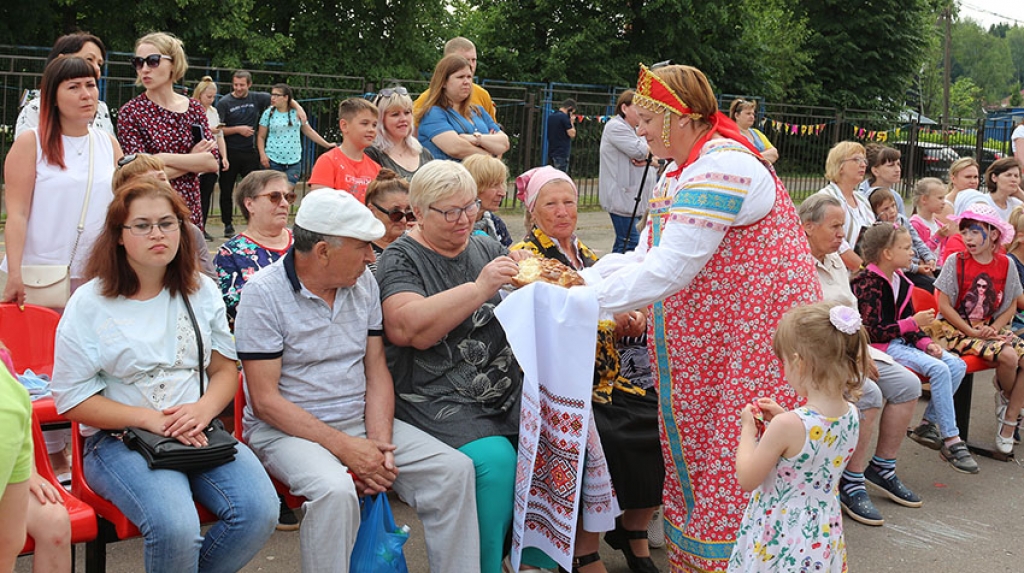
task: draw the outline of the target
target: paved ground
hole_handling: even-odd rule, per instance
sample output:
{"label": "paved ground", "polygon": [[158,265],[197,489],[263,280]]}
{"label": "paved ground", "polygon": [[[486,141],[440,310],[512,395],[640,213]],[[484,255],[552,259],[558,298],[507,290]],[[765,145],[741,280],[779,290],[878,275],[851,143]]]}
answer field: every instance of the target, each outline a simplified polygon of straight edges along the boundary
{"label": "paved ground", "polygon": [[[900,453],[899,472],[905,482],[923,497],[925,504],[921,509],[907,509],[873,495],[874,500],[888,522],[882,527],[869,527],[845,520],[850,569],[855,572],[954,573],[974,571],[1019,573],[1024,570],[1024,549],[1020,542],[1024,488],[1024,470],[1015,463],[979,458],[981,473],[973,476],[958,473],[940,459],[937,453],[906,439]],[[278,573],[299,571],[299,533],[277,533],[244,571]],[[971,436],[981,443],[991,443],[996,424],[993,412],[991,374],[984,373],[975,378]],[[422,529],[413,511],[399,502],[393,502],[397,523],[408,523],[414,531],[405,549],[410,573],[428,573]],[[614,238],[609,218],[602,212],[580,213],[579,230],[581,239],[601,254],[608,252]],[[137,539],[110,545],[107,571],[113,573],[139,572],[143,570],[141,541]],[[628,569],[620,553],[602,544],[601,552],[610,573],[626,573]],[[506,220],[514,234],[521,228],[521,215],[507,215]],[[668,570],[664,550],[654,550],[654,560],[664,572]],[[21,558],[15,570],[20,573],[31,571],[28,558]],[[209,246],[215,250],[224,239],[219,238]],[[216,227],[210,231],[216,238],[223,229]],[[84,570],[80,549],[78,570]],[[918,407],[918,417],[923,409],[923,404]]]}

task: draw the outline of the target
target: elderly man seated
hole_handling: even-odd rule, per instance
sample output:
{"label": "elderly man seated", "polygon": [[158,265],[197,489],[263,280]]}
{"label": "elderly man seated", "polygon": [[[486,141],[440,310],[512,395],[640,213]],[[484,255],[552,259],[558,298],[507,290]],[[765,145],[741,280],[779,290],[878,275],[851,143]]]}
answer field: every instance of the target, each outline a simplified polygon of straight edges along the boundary
{"label": "elderly man seated", "polygon": [[425,529],[430,569],[436,573],[479,571],[479,548],[474,491],[474,466],[468,457],[419,430],[393,418],[394,392],[384,353],[381,304],[377,283],[365,266],[375,259],[370,243],[383,235],[386,229],[367,208],[345,192],[323,188],[304,197],[296,217],[293,248],[279,260],[252,276],[242,294],[236,320],[237,349],[243,365],[249,399],[244,418],[245,437],[270,473],[307,501],[300,541],[303,572],[347,572],[360,520],[358,494],[384,491],[391,487],[416,509]]}
{"label": "elderly man seated", "polygon": [[[884,519],[865,490],[868,485],[899,505],[916,509],[922,505],[920,497],[907,487],[896,474],[897,454],[921,392],[920,381],[917,376],[874,347],[869,346],[874,371],[864,380],[861,397],[856,405],[862,417],[857,446],[840,481],[840,504],[850,518],[867,525],[879,526],[884,524]],[[845,208],[840,200],[828,194],[814,194],[800,205],[799,214],[813,256],[825,299],[856,308],[857,301],[851,290],[848,270],[837,252],[844,239]],[[874,430],[877,424],[879,433],[874,455],[868,460]]]}

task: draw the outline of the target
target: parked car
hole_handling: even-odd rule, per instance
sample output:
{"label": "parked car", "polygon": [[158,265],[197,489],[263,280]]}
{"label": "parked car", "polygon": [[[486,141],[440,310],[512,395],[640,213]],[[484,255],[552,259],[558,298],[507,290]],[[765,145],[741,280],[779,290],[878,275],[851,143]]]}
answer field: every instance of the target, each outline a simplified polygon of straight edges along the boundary
{"label": "parked car", "polygon": [[[913,151],[913,176],[914,180],[926,177],[938,177],[944,181],[948,180],[950,166],[959,156],[955,150],[948,146],[927,142],[917,142]],[[889,144],[901,152],[901,165],[904,177],[910,176],[910,163],[911,147],[909,142],[893,142]]]}
{"label": "parked car", "polygon": [[960,157],[976,157],[980,166],[980,172],[983,174],[992,163],[1007,156],[1003,151],[991,148],[982,148],[982,152],[980,157],[976,156],[977,147],[973,145],[954,145],[952,147]]}

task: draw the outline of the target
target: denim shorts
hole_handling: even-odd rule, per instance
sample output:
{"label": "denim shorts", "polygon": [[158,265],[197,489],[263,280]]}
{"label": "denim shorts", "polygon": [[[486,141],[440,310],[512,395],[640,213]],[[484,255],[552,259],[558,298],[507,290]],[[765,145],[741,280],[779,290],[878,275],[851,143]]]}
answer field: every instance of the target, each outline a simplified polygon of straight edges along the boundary
{"label": "denim shorts", "polygon": [[286,173],[289,183],[293,186],[298,183],[301,173],[301,161],[290,165],[281,164],[270,160],[270,169],[281,172]]}

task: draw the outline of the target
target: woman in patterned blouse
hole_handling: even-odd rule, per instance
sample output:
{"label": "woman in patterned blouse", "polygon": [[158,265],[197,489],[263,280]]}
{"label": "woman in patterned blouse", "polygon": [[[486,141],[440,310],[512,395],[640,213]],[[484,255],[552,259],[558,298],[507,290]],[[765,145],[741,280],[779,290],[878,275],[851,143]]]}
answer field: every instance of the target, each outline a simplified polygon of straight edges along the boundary
{"label": "woman in patterned blouse", "polygon": [[292,233],[287,227],[291,203],[296,199],[285,173],[271,170],[262,170],[250,173],[235,187],[234,200],[248,223],[245,230],[223,244],[215,257],[219,284],[226,304],[229,323],[232,329],[242,287],[255,272],[279,259],[292,246]]}
{"label": "woman in patterned blouse", "polygon": [[[120,108],[117,120],[117,136],[125,153],[147,153],[155,155],[164,162],[171,185],[184,199],[191,212],[191,221],[202,229],[203,223],[198,173],[217,172],[219,153],[204,110],[199,102],[175,92],[174,83],[182,79],[188,67],[187,61],[181,41],[167,33],[159,32],[146,35],[137,41],[134,56],[131,61],[137,72],[137,83],[147,90]],[[197,138],[192,134],[201,131],[203,137]]]}

